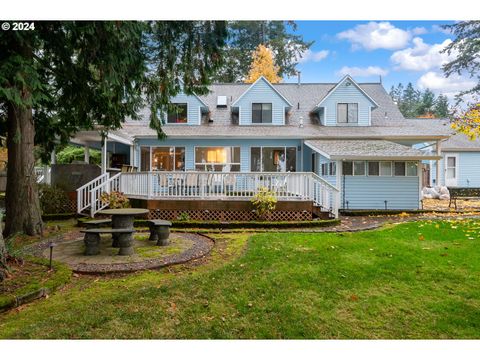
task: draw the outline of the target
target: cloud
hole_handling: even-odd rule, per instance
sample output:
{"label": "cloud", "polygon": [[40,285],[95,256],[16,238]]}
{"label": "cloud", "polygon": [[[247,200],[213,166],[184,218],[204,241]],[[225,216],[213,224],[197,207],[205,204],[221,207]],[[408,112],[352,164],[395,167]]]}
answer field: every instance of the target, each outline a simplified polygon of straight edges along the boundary
{"label": "cloud", "polygon": [[414,35],[420,35],[428,33],[428,30],[424,27],[416,27],[412,29],[411,32]]}
{"label": "cloud", "polygon": [[369,66],[364,68],[358,67],[352,67],[344,66],[336,73],[341,76],[349,75],[353,77],[364,77],[377,76],[379,75],[384,76],[388,74],[388,70],[382,68],[377,66]]}
{"label": "cloud", "polygon": [[299,60],[298,61],[299,63],[314,62],[318,62],[324,59],[329,55],[330,51],[328,50],[321,50],[316,52],[309,49],[307,49],[301,56]]}
{"label": "cloud", "polygon": [[450,29],[448,28],[443,28],[441,25],[435,24],[433,26],[432,24],[431,31],[434,32],[440,32],[447,35],[451,35],[452,33]]}
{"label": "cloud", "polygon": [[446,39],[442,44],[432,44],[432,45],[424,43],[423,39],[419,37],[415,37],[413,40],[413,46],[402,50],[397,51],[392,54],[390,59],[395,66],[395,70],[402,70],[425,71],[433,69],[438,69],[443,65],[456,57],[457,53],[453,52],[449,55],[445,53],[441,53],[439,52],[452,42],[450,39]]}
{"label": "cloud", "polygon": [[433,71],[429,71],[420,77],[417,82],[417,87],[423,90],[428,89],[432,90],[434,93],[438,94],[442,93],[451,99],[453,99],[455,95],[462,91],[470,89],[476,85],[476,82],[472,79],[457,75],[451,75],[448,79],[441,73]]}
{"label": "cloud", "polygon": [[352,44],[352,49],[357,50],[363,48],[367,50],[383,49],[394,50],[403,48],[407,45],[413,34],[417,34],[420,32],[427,30],[423,28],[417,28],[413,30],[404,30],[396,27],[389,22],[368,22],[370,23],[358,25],[351,29],[338,33],[337,38],[350,41]]}

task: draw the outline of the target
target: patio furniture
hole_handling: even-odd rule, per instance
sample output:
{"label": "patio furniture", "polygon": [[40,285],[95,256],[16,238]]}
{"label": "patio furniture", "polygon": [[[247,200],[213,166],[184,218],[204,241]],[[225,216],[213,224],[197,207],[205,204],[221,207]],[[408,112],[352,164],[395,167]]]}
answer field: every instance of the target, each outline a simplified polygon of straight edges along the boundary
{"label": "patio furniture", "polygon": [[111,224],[111,220],[109,219],[99,219],[97,220],[92,220],[84,222],[86,229],[94,229],[102,227],[102,225],[109,225]]}
{"label": "patio furniture", "polygon": [[[112,216],[112,229],[134,229],[134,217],[147,214],[149,211],[148,209],[136,208],[123,208],[121,209],[112,209],[102,210],[98,212],[99,214]],[[112,240],[113,238],[112,247],[120,247],[117,233],[112,233]]]}
{"label": "patio furniture", "polygon": [[189,172],[187,172],[185,181],[186,193],[188,195],[194,195],[198,194],[198,174]]}
{"label": "patio furniture", "polygon": [[473,188],[453,187],[447,187],[450,195],[450,199],[449,206],[450,207],[453,201],[455,208],[456,211],[457,209],[457,199],[480,199],[480,188]]}
{"label": "patio furniture", "polygon": [[116,229],[110,228],[104,228],[100,229],[88,229],[80,231],[85,234],[84,239],[85,246],[85,250],[84,254],[88,256],[94,255],[98,255],[100,252],[100,246],[101,234],[116,234],[118,243],[119,250],[118,255],[131,255],[134,253],[132,245],[132,235],[136,230],[125,228]]}
{"label": "patio furniture", "polygon": [[156,241],[156,245],[165,246],[169,244],[170,227],[173,225],[170,221],[162,220],[152,220],[148,221],[150,229],[150,234],[149,241]]}

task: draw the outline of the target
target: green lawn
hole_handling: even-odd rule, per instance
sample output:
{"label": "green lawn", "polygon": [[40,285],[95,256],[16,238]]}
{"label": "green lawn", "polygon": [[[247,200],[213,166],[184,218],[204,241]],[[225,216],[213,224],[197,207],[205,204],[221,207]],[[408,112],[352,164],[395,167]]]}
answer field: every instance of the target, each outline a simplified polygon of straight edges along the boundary
{"label": "green lawn", "polygon": [[162,271],[150,271],[113,279],[77,277],[71,285],[47,299],[36,302],[17,312],[0,315],[0,338],[322,338],[480,338],[480,221],[409,223],[376,231],[343,234],[265,233],[251,236],[238,234],[216,235],[218,244],[209,260],[197,266],[184,266]]}

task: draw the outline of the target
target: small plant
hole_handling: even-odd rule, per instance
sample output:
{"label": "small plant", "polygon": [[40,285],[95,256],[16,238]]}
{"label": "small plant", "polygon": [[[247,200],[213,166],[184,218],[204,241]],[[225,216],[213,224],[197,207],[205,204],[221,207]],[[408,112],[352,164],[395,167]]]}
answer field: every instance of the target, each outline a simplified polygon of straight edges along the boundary
{"label": "small plant", "polygon": [[43,214],[53,214],[69,212],[69,203],[70,201],[65,191],[57,186],[53,186],[46,184],[40,184],[39,187],[39,192],[40,206]]}
{"label": "small plant", "polygon": [[255,194],[251,200],[251,202],[254,207],[255,211],[260,219],[265,220],[266,216],[271,212],[275,210],[277,201],[277,199],[274,192],[265,187],[259,187],[257,194]]}
{"label": "small plant", "polygon": [[189,221],[190,219],[190,217],[187,212],[182,212],[177,218],[177,220],[182,221]]}
{"label": "small plant", "polygon": [[129,208],[130,206],[129,199],[121,192],[115,191],[113,191],[109,193],[103,193],[100,198],[103,203],[108,203],[110,208],[112,209]]}

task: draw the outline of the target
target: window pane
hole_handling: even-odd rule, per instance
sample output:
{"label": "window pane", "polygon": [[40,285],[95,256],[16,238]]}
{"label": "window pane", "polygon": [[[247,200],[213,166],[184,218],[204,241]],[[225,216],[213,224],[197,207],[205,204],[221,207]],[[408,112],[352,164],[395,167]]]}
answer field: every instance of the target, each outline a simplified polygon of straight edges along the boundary
{"label": "window pane", "polygon": [[447,166],[450,167],[455,167],[456,159],[455,157],[447,157]]}
{"label": "window pane", "polygon": [[262,104],[258,103],[253,103],[252,106],[252,122],[255,123],[261,123],[262,121]]}
{"label": "window pane", "polygon": [[368,162],[368,175],[371,176],[378,176],[379,174],[379,162]]}
{"label": "window pane", "polygon": [[392,167],[391,162],[380,162],[380,176],[391,176],[392,174]]}
{"label": "window pane", "polygon": [[354,161],[354,175],[365,175],[365,161]]}
{"label": "window pane", "polygon": [[330,176],[335,176],[336,174],[336,163],[334,162],[330,162],[329,166],[329,170]]}
{"label": "window pane", "polygon": [[351,161],[346,161],[348,162],[343,162],[343,175],[353,175],[353,165]]}
{"label": "window pane", "polygon": [[338,103],[340,104],[337,104],[337,122],[340,123],[346,123],[347,121],[347,104],[342,103]]}
{"label": "window pane", "polygon": [[395,162],[395,168],[394,166],[395,176],[405,176],[405,162]]}
{"label": "window pane", "polygon": [[269,172],[286,172],[285,150],[283,147],[277,148],[268,147],[264,147],[262,150],[262,171]]}
{"label": "window pane", "polygon": [[322,176],[326,176],[327,174],[327,165],[326,163],[322,163],[321,166],[321,174]]}
{"label": "window pane", "polygon": [[351,123],[357,123],[358,121],[358,104],[354,103],[350,103],[349,105],[348,103],[348,122]]}
{"label": "window pane", "polygon": [[240,147],[195,147],[195,166],[197,170],[210,171],[226,171],[224,172],[232,171],[233,164],[240,165]]}
{"label": "window pane", "polygon": [[417,176],[417,163],[415,162],[407,162],[407,176]]}
{"label": "window pane", "polygon": [[261,171],[261,148],[259,147],[252,147],[251,150],[251,163],[250,170],[253,172],[257,172]]}
{"label": "window pane", "polygon": [[177,104],[173,104],[172,103],[173,107],[168,113],[167,122],[170,123],[187,123],[187,104],[185,103],[179,103]]}
{"label": "window pane", "polygon": [[151,166],[152,171],[172,171],[174,166],[174,147],[156,147],[152,149],[152,168]]}
{"label": "window pane", "polygon": [[289,147],[287,148],[286,161],[286,171],[293,172],[297,171],[296,170],[296,147]]}
{"label": "window pane", "polygon": [[141,171],[150,171],[150,148],[148,147],[141,147],[141,168],[140,166]]}
{"label": "window pane", "polygon": [[184,171],[185,169],[185,148],[183,147],[176,147],[175,150],[175,170],[178,171]]}
{"label": "window pane", "polygon": [[268,103],[264,103],[263,105],[262,103],[262,123],[271,123],[272,121],[272,104]]}

